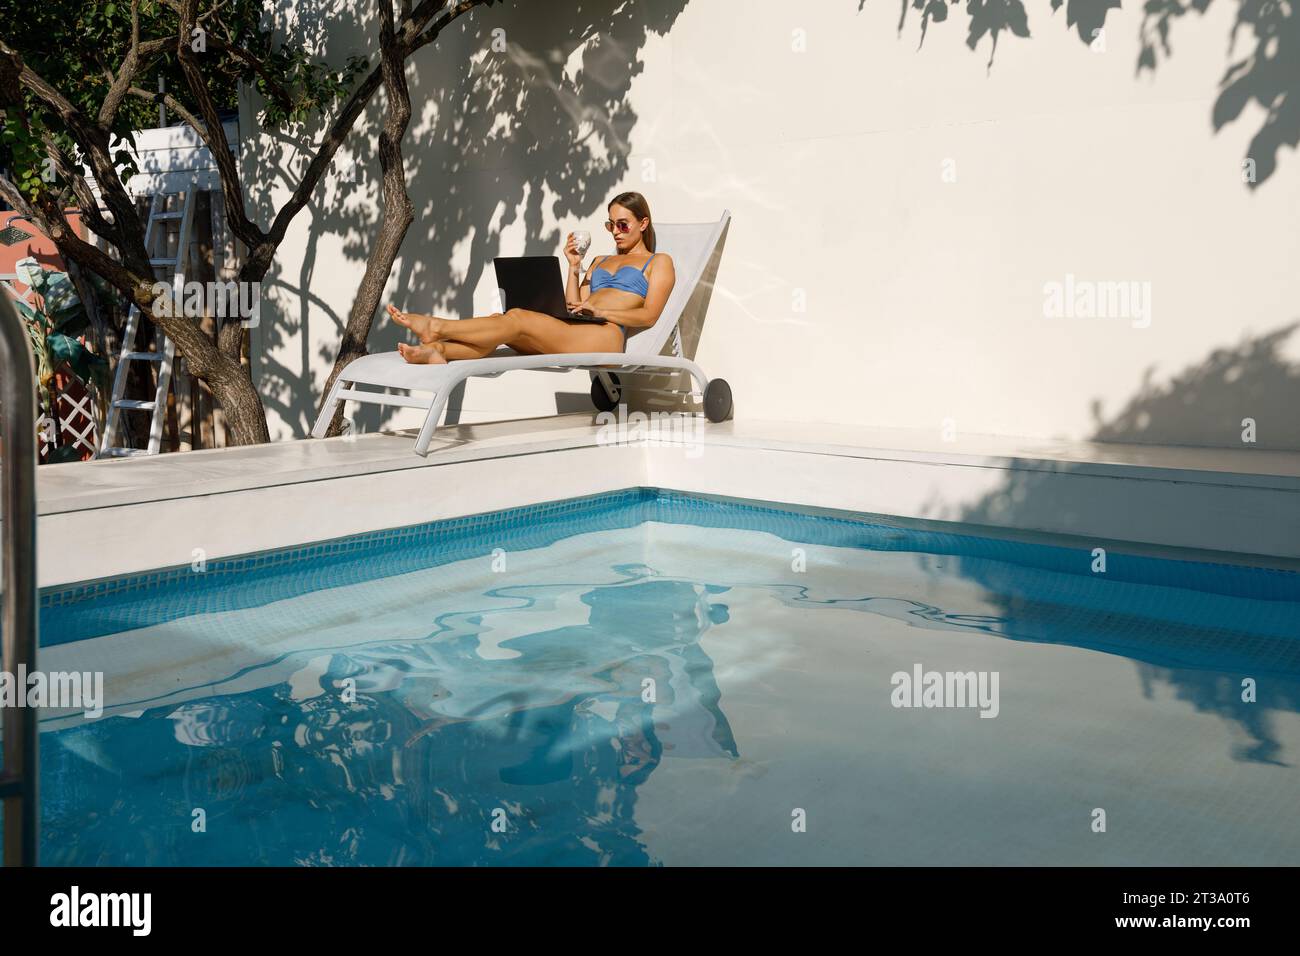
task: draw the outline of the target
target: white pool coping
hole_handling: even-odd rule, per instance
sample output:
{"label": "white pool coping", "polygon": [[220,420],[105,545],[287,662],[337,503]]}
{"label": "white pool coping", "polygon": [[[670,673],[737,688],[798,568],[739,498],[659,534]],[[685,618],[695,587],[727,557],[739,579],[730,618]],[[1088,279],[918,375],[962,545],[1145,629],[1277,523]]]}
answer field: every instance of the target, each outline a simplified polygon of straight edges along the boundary
{"label": "white pool coping", "polygon": [[643,486],[928,522],[963,522],[1014,533],[1079,535],[1096,541],[1212,552],[1209,558],[1290,568],[1300,562],[1300,453],[1028,440],[975,435],[944,443],[937,434],[825,424],[748,421],[701,425],[685,446],[664,443],[609,445],[590,413],[442,428],[425,459],[412,454],[413,433],[404,432],[41,467],[38,474],[39,584],[45,588],[237,555],[538,503]]}

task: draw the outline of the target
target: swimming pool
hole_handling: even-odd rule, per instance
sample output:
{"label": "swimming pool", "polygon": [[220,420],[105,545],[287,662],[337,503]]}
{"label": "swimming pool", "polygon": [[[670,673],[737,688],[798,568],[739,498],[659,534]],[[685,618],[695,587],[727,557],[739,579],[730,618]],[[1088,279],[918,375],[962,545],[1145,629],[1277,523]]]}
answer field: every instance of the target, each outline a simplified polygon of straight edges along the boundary
{"label": "swimming pool", "polygon": [[107,706],[101,719],[50,710],[41,723],[44,864],[612,864],[1287,864],[1300,860],[1300,833],[1293,823],[1300,736],[1300,574],[1110,553],[1101,572],[1090,543],[1031,544],[636,489],[53,591],[42,594],[42,670],[103,671]]}

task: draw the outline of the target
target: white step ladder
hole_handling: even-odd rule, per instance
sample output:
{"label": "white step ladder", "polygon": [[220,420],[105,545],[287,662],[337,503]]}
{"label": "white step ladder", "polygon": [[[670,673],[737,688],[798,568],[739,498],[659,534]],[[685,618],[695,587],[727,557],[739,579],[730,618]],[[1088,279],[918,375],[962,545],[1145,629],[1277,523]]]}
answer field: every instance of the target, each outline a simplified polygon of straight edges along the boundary
{"label": "white step ladder", "polygon": [[[137,306],[131,305],[126,320],[103,437],[96,458],[130,457],[159,454],[166,409],[166,400],[175,357],[175,344],[156,328],[156,351],[136,351],[136,341],[141,315]],[[158,279],[169,279],[173,284],[173,302],[182,301],[185,265],[189,249],[195,194],[193,189],[186,189],[180,210],[165,210],[167,193],[155,192],[151,198],[145,234],[145,246],[151,256],[151,266],[168,272]],[[152,414],[147,448],[139,449],[117,445],[122,410],[149,410]],[[129,364],[132,360],[158,363],[157,387],[152,401],[125,398]],[[168,234],[166,228],[156,229],[157,224],[170,220],[180,220],[175,256],[154,257],[153,245],[161,235],[164,245]]]}

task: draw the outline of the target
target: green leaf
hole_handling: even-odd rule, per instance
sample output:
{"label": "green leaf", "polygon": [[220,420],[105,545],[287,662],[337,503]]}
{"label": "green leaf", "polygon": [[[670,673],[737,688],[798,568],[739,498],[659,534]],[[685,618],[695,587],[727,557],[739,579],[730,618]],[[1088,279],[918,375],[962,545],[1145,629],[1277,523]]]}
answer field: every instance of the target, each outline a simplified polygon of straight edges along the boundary
{"label": "green leaf", "polygon": [[88,352],[92,382],[83,377],[83,383],[92,384],[100,396],[107,396],[110,392],[110,367],[108,362],[104,357]]}
{"label": "green leaf", "polygon": [[46,287],[49,279],[49,274],[46,270],[38,268],[29,268],[27,274],[31,287],[36,290],[39,291]]}
{"label": "green leaf", "polygon": [[84,382],[90,382],[94,380],[92,368],[96,361],[103,362],[102,358],[93,354],[79,341],[73,337],[54,332],[47,338],[47,346],[50,356],[50,366],[52,370],[57,370],[66,362],[74,374]]}
{"label": "green leaf", "polygon": [[72,335],[80,334],[88,325],[89,319],[73,284],[66,272],[48,272],[47,287],[44,292],[44,307],[51,320],[54,331]]}
{"label": "green leaf", "polygon": [[89,326],[89,316],[79,301],[66,306],[53,314],[53,331],[67,335],[76,336],[83,334]]}
{"label": "green leaf", "polygon": [[56,369],[65,361],[71,363],[74,359],[78,351],[85,351],[85,347],[76,339],[60,333],[52,333],[47,337],[46,346],[50,354],[51,366]]}
{"label": "green leaf", "polygon": [[13,300],[13,304],[23,318],[29,323],[40,323],[40,317],[36,311],[25,303],[17,300]]}

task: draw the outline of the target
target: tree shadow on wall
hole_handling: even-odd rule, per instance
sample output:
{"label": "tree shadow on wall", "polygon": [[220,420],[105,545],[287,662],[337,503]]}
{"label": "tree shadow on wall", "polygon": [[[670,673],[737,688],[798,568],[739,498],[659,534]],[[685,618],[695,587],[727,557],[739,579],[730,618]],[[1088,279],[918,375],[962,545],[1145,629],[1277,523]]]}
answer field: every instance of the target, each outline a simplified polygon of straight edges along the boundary
{"label": "tree shadow on wall", "polygon": [[[543,224],[559,217],[602,218],[608,198],[629,186],[629,133],[639,119],[628,100],[632,80],[644,69],[639,54],[651,35],[668,32],[687,0],[634,4],[613,0],[595,0],[560,10],[522,4],[480,9],[460,21],[409,61],[408,78],[413,118],[403,145],[407,183],[415,213],[392,279],[395,299],[411,310],[466,317],[497,306],[475,301],[475,291],[498,253],[504,231],[524,225],[526,254],[558,254],[564,236]],[[382,216],[376,143],[387,106],[381,90],[366,110],[326,178],[334,194],[320,190],[306,212],[311,218],[300,270],[291,277],[276,267],[267,278],[271,304],[263,308],[261,387],[266,404],[304,435],[315,419],[326,368],[332,365],[351,300],[326,302],[311,292],[321,246],[342,239],[342,252],[351,262],[364,263]],[[377,59],[367,11],[340,5],[318,43],[340,62],[359,45]],[[263,150],[246,158],[246,183],[293,182],[285,171],[300,161],[295,137],[262,133]],[[409,336],[379,312],[368,340],[370,352],[390,350]],[[367,405],[354,409],[356,423],[368,432],[382,427],[393,417],[392,409]],[[463,383],[449,400],[445,423],[458,422]],[[300,350],[292,368],[275,357],[291,342]],[[270,218],[270,195],[257,196],[261,219]],[[505,50],[494,49],[493,30],[504,30]],[[564,69],[575,54],[579,60],[569,76]]]}
{"label": "tree shadow on wall", "polygon": [[[1295,4],[1278,0],[1237,0],[1237,14],[1228,39],[1231,62],[1219,82],[1219,94],[1211,112],[1215,132],[1240,118],[1248,103],[1255,102],[1267,115],[1252,139],[1243,164],[1254,168],[1244,181],[1253,190],[1276,172],[1279,152],[1284,145],[1295,149],[1300,142],[1300,20]],[[1215,0],[1151,0],[1145,4],[1139,32],[1140,50],[1134,72],[1155,71],[1160,57],[1172,56],[1172,25],[1190,13],[1204,14]],[[991,69],[1001,35],[1030,38],[1029,17],[1022,0],[967,0],[965,7],[969,20],[966,44],[973,51],[986,36],[991,47],[987,66]],[[1095,43],[1110,11],[1121,7],[1120,0],[1050,0],[1052,15],[1065,6],[1065,22],[1086,46]],[[958,0],[902,0],[897,31],[902,35],[911,9],[918,12],[920,19],[918,48],[923,45],[931,23],[944,23]],[[859,0],[859,12],[868,0]]]}
{"label": "tree shadow on wall", "polygon": [[1094,424],[1093,441],[1185,444],[1187,435],[1203,431],[1217,438],[1216,447],[1240,442],[1246,419],[1252,420],[1257,428],[1256,441],[1241,447],[1264,449],[1293,450],[1300,447],[1300,417],[1294,413],[1300,402],[1300,365],[1289,362],[1284,353],[1285,347],[1300,325],[1297,321],[1259,337],[1246,337],[1237,347],[1217,349],[1201,363],[1185,370],[1164,384],[1155,383],[1155,367],[1147,368],[1137,394],[1114,416],[1104,418],[1100,399],[1093,401],[1091,408]]}
{"label": "tree shadow on wall", "polygon": [[[1122,575],[1091,573],[1093,541],[1078,545],[1077,572],[1034,583],[1045,572],[1008,566],[1005,562],[958,559],[960,574],[980,584],[997,610],[1003,636],[1042,643],[1060,643],[1120,654],[1135,661],[1144,699],[1153,700],[1162,686],[1200,713],[1215,713],[1234,730],[1233,758],[1250,762],[1291,764],[1274,729],[1273,712],[1300,712],[1300,642],[1278,615],[1295,615],[1300,599],[1294,587],[1286,593],[1287,573],[1261,571],[1250,581],[1264,601],[1227,602],[1204,593],[1217,579],[1190,586],[1177,583],[1138,595],[1126,590]],[[1293,411],[1300,406],[1300,363],[1290,361],[1283,351],[1300,327],[1294,323],[1213,352],[1204,360],[1158,385],[1150,369],[1137,393],[1115,415],[1103,416],[1101,400],[1093,400],[1094,441],[1126,443],[1164,442],[1187,431],[1189,424],[1222,436],[1224,445],[1240,441],[1243,417],[1256,420],[1259,443],[1240,445],[1244,449],[1300,448],[1300,425]],[[1053,471],[1009,470],[1000,486],[969,506],[932,517],[989,527],[1039,530],[1065,525],[1098,526],[1099,516],[1086,514],[1088,507],[1107,507],[1106,526],[1128,526],[1127,516],[1113,514],[1115,498],[1090,506],[1083,496],[1062,500],[1062,477],[1081,470],[1061,462]],[[1254,677],[1262,689],[1257,703],[1242,702],[1240,679]],[[1191,525],[1201,520],[1201,514],[1173,515],[1173,520]],[[1230,586],[1223,594],[1240,597]],[[1113,553],[1110,564],[1125,558]]]}

